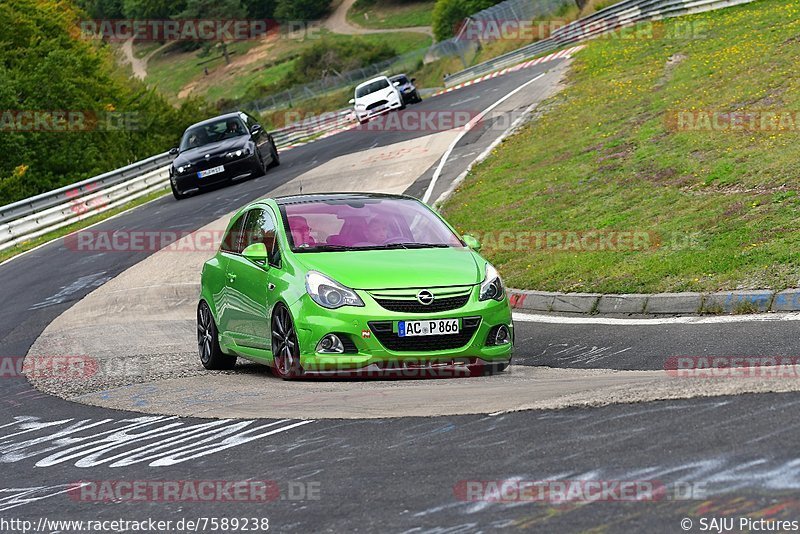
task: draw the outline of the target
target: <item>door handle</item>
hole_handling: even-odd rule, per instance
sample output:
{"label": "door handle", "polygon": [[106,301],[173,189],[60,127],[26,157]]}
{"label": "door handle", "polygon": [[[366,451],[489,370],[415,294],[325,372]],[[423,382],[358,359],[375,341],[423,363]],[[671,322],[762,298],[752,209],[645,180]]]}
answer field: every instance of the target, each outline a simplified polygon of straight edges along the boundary
{"label": "door handle", "polygon": [[229,283],[234,283],[236,279],[236,275],[231,273],[229,273],[227,274]]}

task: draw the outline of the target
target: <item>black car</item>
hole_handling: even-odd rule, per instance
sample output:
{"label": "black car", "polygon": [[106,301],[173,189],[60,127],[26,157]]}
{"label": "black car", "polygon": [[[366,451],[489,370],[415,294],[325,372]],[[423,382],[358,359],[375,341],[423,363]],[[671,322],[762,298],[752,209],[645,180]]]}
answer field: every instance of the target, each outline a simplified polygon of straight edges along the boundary
{"label": "black car", "polygon": [[277,148],[271,135],[260,126],[255,118],[245,112],[233,112],[204,121],[191,126],[185,131],[179,148],[173,148],[169,153],[177,155],[170,168],[170,178],[173,195],[178,201],[189,194],[210,186],[262,175],[270,168],[280,164]]}
{"label": "black car", "polygon": [[414,84],[416,80],[415,78],[409,79],[405,74],[401,74],[390,77],[390,81],[400,90],[403,100],[403,105],[417,103],[422,102],[422,100],[418,91]]}

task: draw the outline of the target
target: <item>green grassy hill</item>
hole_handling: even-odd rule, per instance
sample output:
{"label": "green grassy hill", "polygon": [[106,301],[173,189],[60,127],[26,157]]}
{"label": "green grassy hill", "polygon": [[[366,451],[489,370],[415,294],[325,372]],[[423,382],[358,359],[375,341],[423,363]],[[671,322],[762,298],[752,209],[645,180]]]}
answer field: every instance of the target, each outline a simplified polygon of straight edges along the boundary
{"label": "green grassy hill", "polygon": [[499,231],[647,231],[658,237],[654,246],[641,251],[587,252],[544,250],[526,246],[517,251],[488,247],[485,251],[512,287],[546,290],[611,292],[700,291],[739,288],[782,288],[800,285],[800,220],[798,124],[784,122],[783,128],[685,131],[675,127],[675,112],[793,113],[800,110],[800,4],[783,0],[760,0],[747,5],[654,24],[651,37],[594,39],[576,58],[567,89],[546,104],[547,114],[501,145],[493,156],[479,166],[446,204],[443,212],[462,231],[480,234]]}

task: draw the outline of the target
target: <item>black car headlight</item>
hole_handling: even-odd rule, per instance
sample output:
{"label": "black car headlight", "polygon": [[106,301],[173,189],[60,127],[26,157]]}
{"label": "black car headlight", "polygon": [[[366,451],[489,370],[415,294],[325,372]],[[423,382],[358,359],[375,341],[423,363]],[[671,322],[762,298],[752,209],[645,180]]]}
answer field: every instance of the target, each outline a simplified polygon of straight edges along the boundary
{"label": "black car headlight", "polygon": [[176,170],[178,174],[184,174],[185,172],[189,172],[189,171],[192,166],[191,164],[185,164],[187,165],[178,166]]}
{"label": "black car headlight", "polygon": [[485,267],[485,277],[483,282],[481,283],[479,301],[492,300],[502,301],[504,297],[504,289],[503,284],[498,272],[491,264],[487,263]]}
{"label": "black car headlight", "polygon": [[309,271],[306,276],[306,290],[310,297],[318,304],[323,307],[330,309],[335,309],[344,306],[352,306],[363,307],[364,304],[360,297],[351,289],[344,286],[324,275],[316,271]]}
{"label": "black car headlight", "polygon": [[248,149],[239,149],[237,150],[226,153],[226,158],[231,159],[239,158],[250,153],[246,150]]}

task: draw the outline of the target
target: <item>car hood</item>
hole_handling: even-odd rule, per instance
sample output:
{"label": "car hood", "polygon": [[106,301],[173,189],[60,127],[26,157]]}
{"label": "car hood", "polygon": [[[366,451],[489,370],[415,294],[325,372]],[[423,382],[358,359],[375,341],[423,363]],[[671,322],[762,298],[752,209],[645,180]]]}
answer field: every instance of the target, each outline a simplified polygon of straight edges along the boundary
{"label": "car hood", "polygon": [[367,106],[378,101],[388,99],[387,95],[391,92],[394,92],[392,88],[387,87],[376,92],[360,97],[356,98],[356,105],[361,104]]}
{"label": "car hood", "polygon": [[207,153],[212,156],[222,155],[231,151],[245,148],[251,139],[250,136],[243,135],[237,137],[226,139],[215,143],[211,143],[206,145],[181,152],[174,161],[174,166],[183,165],[189,163],[193,163],[203,159]]}
{"label": "car hood", "polygon": [[484,275],[484,263],[469,248],[446,248],[352,251],[336,252],[297,253],[295,257],[309,270],[316,270],[346,286],[355,289],[421,288],[466,285],[473,285],[481,282]]}

